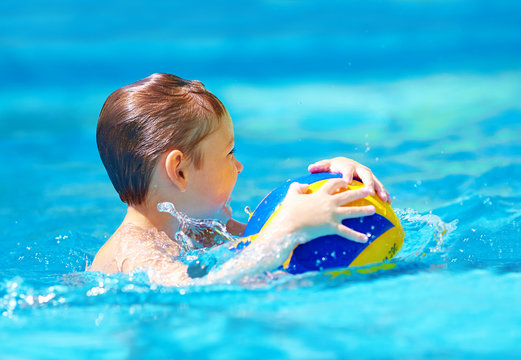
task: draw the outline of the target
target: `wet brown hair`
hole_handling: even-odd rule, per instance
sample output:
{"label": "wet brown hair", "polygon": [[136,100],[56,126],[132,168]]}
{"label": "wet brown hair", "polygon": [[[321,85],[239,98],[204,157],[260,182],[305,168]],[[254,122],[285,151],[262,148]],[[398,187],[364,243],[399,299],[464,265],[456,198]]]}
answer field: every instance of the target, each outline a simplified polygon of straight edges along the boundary
{"label": "wet brown hair", "polygon": [[206,89],[200,81],[187,81],[171,74],[157,73],[117,90],[107,98],[99,116],[96,135],[99,154],[111,181],[122,201],[130,205],[141,204],[146,198],[153,170],[160,155],[169,150],[177,149],[181,151],[199,168],[202,160],[198,145],[201,140],[216,129],[227,112],[224,106],[218,98]]}

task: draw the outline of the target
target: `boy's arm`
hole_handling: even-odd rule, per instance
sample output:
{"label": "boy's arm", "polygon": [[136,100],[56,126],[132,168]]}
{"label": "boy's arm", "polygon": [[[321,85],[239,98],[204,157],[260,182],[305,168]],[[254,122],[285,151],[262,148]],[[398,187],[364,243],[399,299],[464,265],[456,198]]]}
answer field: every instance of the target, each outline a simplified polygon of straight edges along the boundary
{"label": "boy's arm", "polygon": [[353,160],[343,157],[337,157],[335,158],[322,160],[308,166],[308,170],[312,173],[325,172],[337,173],[342,174],[344,179],[350,184],[354,177],[358,177],[370,191],[371,196],[375,193],[384,201],[391,203],[391,198],[389,194],[385,189],[383,185],[376,177],[369,168]]}

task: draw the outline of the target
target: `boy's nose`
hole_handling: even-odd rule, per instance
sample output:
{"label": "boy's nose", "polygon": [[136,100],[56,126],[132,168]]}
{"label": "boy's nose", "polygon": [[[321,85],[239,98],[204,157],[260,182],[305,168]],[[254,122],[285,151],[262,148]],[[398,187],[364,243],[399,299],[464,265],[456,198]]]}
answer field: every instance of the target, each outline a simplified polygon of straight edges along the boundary
{"label": "boy's nose", "polygon": [[236,161],[236,165],[237,173],[240,174],[242,172],[243,168],[242,162],[241,164],[238,160],[234,160]]}

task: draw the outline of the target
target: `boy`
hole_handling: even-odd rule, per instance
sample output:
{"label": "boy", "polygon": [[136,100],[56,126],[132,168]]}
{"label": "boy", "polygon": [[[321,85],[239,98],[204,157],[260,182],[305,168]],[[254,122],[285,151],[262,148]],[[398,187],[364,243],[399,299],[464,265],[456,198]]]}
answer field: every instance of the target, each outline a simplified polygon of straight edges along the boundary
{"label": "boy", "polygon": [[[117,90],[108,97],[100,113],[97,130],[97,142],[100,156],[111,180],[122,201],[128,205],[127,214],[119,227],[97,254],[89,270],[96,271],[129,273],[137,269],[146,270],[151,281],[167,285],[184,285],[195,281],[188,276],[186,265],[177,260],[182,246],[174,239],[179,223],[172,215],[157,211],[157,204],[166,201],[173,203],[177,210],[193,218],[212,218],[222,220],[231,234],[240,236],[246,226],[232,219],[227,204],[237,178],[244,166],[234,157],[234,138],[232,121],[224,105],[198,81],[187,81],[170,74],[154,74],[142,80]],[[333,171],[343,174],[343,179],[331,179],[314,194],[306,194],[307,185],[294,183],[290,188],[278,216],[263,229],[255,241],[240,253],[217,269],[210,272],[203,280],[208,282],[227,281],[275,269],[286,260],[294,247],[320,235],[335,233],[354,241],[366,242],[367,236],[341,225],[341,218],[366,216],[374,213],[374,206],[348,207],[342,206],[376,192],[384,200],[390,201],[390,197],[381,184],[366,167],[346,158],[335,158],[310,165],[309,172]],[[359,190],[337,192],[349,184],[355,174],[367,185]],[[213,245],[210,239],[201,239],[206,246]]]}

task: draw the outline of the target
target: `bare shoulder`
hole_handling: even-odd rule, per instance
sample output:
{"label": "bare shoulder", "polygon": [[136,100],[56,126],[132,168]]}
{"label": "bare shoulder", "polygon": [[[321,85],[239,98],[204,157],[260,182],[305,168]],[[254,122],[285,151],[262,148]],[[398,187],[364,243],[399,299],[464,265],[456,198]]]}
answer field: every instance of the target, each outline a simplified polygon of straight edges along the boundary
{"label": "bare shoulder", "polygon": [[166,234],[155,229],[143,229],[139,227],[131,225],[122,225],[99,251],[96,256],[92,264],[88,270],[93,271],[102,271],[108,273],[113,273],[118,272],[129,273],[138,270],[143,270],[148,273],[150,280],[167,285],[176,285],[188,282],[189,278],[187,274],[186,265],[176,260],[180,253],[180,246],[169,238]]}
{"label": "bare shoulder", "polygon": [[100,249],[97,253],[91,265],[87,267],[86,271],[99,271],[107,273],[114,273],[119,271],[116,262],[116,256],[118,256],[120,246],[121,238],[119,234],[119,228]]}

